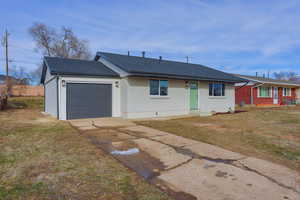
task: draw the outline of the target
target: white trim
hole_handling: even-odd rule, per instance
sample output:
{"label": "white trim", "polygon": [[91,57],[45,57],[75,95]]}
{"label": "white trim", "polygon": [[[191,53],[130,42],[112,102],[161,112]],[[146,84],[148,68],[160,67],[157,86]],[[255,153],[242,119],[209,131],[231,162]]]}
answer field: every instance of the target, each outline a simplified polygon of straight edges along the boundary
{"label": "white trim", "polygon": [[[283,88],[282,93],[283,96],[286,97],[291,97],[292,95],[292,89],[290,88]],[[285,94],[284,90],[288,89],[289,91],[289,95],[285,95]]]}
{"label": "white trim", "polygon": [[[66,112],[66,108],[67,104],[66,99],[67,101],[66,86],[62,88],[62,80],[64,80],[67,86],[67,83],[88,83],[107,84],[111,84],[112,86],[112,117],[121,117],[121,108],[120,87],[120,83],[121,79],[115,78],[97,78],[67,77],[59,77],[58,85],[59,93],[59,119],[62,120],[66,120],[67,113]],[[120,82],[118,83],[119,87],[116,87],[116,81]]]}
{"label": "white trim", "polygon": [[[273,87],[271,86],[258,86],[257,89],[258,87],[257,93],[258,91],[257,96],[259,98],[273,98]],[[260,96],[260,89],[261,87],[266,88],[270,88],[271,92],[270,90],[270,96],[264,96],[266,97]]]}
{"label": "white trim", "polygon": [[[170,98],[169,93],[169,80],[167,79],[163,79],[151,78],[149,79],[148,80],[148,84],[149,92],[148,94],[150,98]],[[159,82],[158,89],[158,95],[151,95],[150,92],[151,92],[150,83],[151,80],[157,80]],[[161,95],[160,92],[160,87],[161,89],[160,84],[161,81],[167,81],[168,85],[167,90],[167,95]]]}
{"label": "white trim", "polygon": [[[279,87],[273,87],[273,104],[278,104],[279,102]],[[277,98],[275,98],[275,92],[277,89]]]}
{"label": "white trim", "polygon": [[100,62],[105,65],[105,66],[109,68],[120,75],[120,77],[125,77],[129,75],[130,74],[126,72],[119,67],[115,65],[106,59],[101,56],[99,60],[97,61]]}
{"label": "white trim", "polygon": [[[218,97],[216,98],[222,97],[226,97],[226,84],[222,82],[209,82],[208,90],[208,94],[209,98],[211,98]],[[216,96],[213,94],[211,95],[209,94],[210,90],[210,86],[209,88],[210,84],[222,84],[221,91],[221,95],[220,96]],[[223,93],[223,84],[224,86],[224,95],[222,95]],[[212,91],[213,93],[215,92],[213,91]],[[214,87],[213,88],[214,90]]]}

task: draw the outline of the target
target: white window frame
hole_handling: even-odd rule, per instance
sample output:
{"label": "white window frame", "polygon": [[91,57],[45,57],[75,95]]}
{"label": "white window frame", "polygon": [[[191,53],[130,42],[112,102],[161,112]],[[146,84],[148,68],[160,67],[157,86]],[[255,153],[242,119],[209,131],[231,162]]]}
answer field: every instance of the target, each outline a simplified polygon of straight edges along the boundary
{"label": "white window frame", "polygon": [[[274,88],[270,86],[259,86],[257,92],[258,90],[258,95],[256,95],[260,98],[273,98],[273,90]],[[270,96],[260,96],[260,92],[261,88],[270,88]]]}
{"label": "white window frame", "polygon": [[[287,97],[291,97],[292,95],[292,89],[290,88],[283,88],[283,96]],[[285,93],[287,93],[284,91],[288,91],[290,92],[286,95]]]}
{"label": "white window frame", "polygon": [[[169,80],[165,79],[149,79],[148,83],[149,85],[149,93],[148,93],[150,97],[169,97]],[[159,82],[158,90],[158,94],[156,95],[151,95],[151,89],[150,82],[151,80],[155,80]],[[161,87],[160,82],[163,81],[167,81],[168,85],[167,90],[167,95],[161,95],[160,93]]]}
{"label": "white window frame", "polygon": [[[226,95],[226,84],[221,82],[210,82],[208,88],[208,93],[210,92],[210,88],[209,88],[211,83],[212,85],[213,83],[212,94],[213,95],[208,94],[210,98],[211,97],[225,97]],[[215,96],[213,90],[214,92],[214,84],[220,84],[224,85],[224,95],[222,95],[223,93],[223,85],[221,88],[221,95],[219,96]]]}

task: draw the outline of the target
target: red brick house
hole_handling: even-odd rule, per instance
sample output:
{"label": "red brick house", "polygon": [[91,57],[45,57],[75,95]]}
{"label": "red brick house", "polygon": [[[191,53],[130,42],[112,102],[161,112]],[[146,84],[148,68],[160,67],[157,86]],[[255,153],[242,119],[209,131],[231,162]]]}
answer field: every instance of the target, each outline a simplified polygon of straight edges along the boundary
{"label": "red brick house", "polygon": [[241,105],[243,104],[263,106],[264,105],[289,105],[293,104],[300,103],[300,84],[292,81],[279,80],[261,77],[241,75],[235,75],[241,78],[243,78],[249,81],[248,83],[241,83],[235,85],[235,100],[236,104]]}

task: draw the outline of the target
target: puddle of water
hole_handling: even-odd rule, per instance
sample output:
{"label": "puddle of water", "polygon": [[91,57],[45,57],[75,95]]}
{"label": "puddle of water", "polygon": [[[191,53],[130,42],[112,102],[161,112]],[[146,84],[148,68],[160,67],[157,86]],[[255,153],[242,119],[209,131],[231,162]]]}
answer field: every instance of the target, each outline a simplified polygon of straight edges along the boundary
{"label": "puddle of water", "polygon": [[131,148],[133,149],[129,149],[124,151],[115,150],[111,152],[111,154],[118,155],[130,155],[139,153],[139,149],[137,148]]}
{"label": "puddle of water", "polygon": [[145,152],[138,149],[135,144],[130,141],[123,141],[116,145],[115,142],[113,146],[112,141],[108,141],[107,138],[104,139],[88,136],[89,140],[95,145],[101,149],[105,152],[111,155],[122,163],[127,167],[146,179],[147,180],[151,179],[156,176],[160,175],[159,171],[164,170],[166,167],[161,161],[151,156]]}

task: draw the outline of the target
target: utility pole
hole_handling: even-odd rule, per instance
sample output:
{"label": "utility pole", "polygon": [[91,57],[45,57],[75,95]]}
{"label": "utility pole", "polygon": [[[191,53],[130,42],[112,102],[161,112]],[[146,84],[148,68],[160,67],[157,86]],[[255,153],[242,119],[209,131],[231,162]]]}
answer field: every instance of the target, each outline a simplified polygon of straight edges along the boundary
{"label": "utility pole", "polygon": [[10,82],[9,78],[8,73],[9,75],[9,65],[8,50],[8,40],[9,34],[6,28],[4,36],[2,43],[2,44],[5,49],[5,53],[6,69],[6,76],[5,81],[6,85],[5,90],[5,95],[8,95],[9,90],[8,86],[9,88],[9,80]]}
{"label": "utility pole", "polygon": [[6,87],[8,88],[9,81],[8,72],[8,61],[9,63],[8,56],[8,34],[9,36],[7,29],[5,32],[5,50],[6,64]]}

